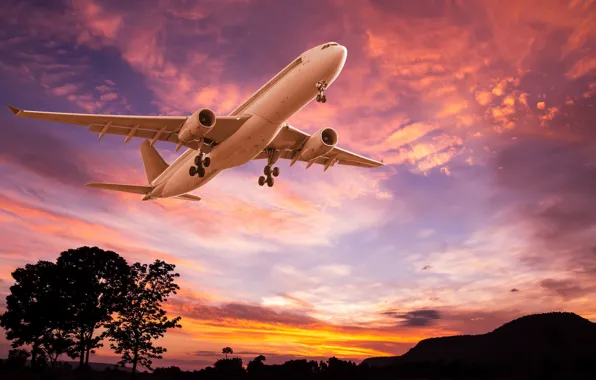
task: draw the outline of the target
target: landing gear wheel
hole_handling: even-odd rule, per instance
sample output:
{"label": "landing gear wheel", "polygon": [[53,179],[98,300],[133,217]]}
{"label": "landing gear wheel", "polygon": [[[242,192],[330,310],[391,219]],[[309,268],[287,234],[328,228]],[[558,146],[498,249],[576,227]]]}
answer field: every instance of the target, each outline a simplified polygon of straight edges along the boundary
{"label": "landing gear wheel", "polygon": [[267,179],[267,183],[268,187],[272,187],[274,185],[274,181],[273,177],[268,177]]}
{"label": "landing gear wheel", "polygon": [[263,186],[265,184],[266,180],[267,179],[263,176],[260,176],[258,180],[258,182],[259,186]]}
{"label": "landing gear wheel", "polygon": [[202,160],[202,157],[199,155],[195,157],[194,161],[195,165],[200,165]]}
{"label": "landing gear wheel", "polygon": [[326,103],[326,97],[324,94],[321,98],[321,102],[324,103]]}
{"label": "landing gear wheel", "polygon": [[266,167],[265,165],[264,172],[265,176],[268,176],[269,177],[271,173],[271,166],[267,165]]}
{"label": "landing gear wheel", "polygon": [[200,178],[203,178],[205,175],[205,169],[202,167],[198,167],[197,172]]}
{"label": "landing gear wheel", "polygon": [[195,166],[191,166],[189,170],[190,177],[191,176],[193,176],[197,174],[197,168]]}
{"label": "landing gear wheel", "polygon": [[209,158],[211,157],[205,157],[203,161],[203,166],[207,168],[208,167],[210,166],[211,159]]}
{"label": "landing gear wheel", "polygon": [[274,167],[271,174],[272,174],[273,177],[278,177],[280,173],[280,171],[279,167]]}
{"label": "landing gear wheel", "polygon": [[316,98],[316,99],[317,102],[321,102],[321,97],[322,99],[321,94],[318,94]]}

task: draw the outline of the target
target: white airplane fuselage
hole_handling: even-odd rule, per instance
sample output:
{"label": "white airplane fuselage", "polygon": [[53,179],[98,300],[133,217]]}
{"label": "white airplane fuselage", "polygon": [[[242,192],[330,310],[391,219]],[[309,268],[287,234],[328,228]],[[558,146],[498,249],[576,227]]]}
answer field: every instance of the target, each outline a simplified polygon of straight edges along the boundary
{"label": "white airplane fuselage", "polygon": [[189,170],[194,165],[194,159],[198,152],[189,148],[150,184],[155,187],[146,199],[166,198],[178,196],[192,191],[207,183],[224,170],[243,165],[254,159],[270,144],[280,131],[286,120],[312,101],[320,93],[316,86],[317,82],[325,81],[330,85],[340,73],[346,61],[347,51],[344,46],[333,44],[322,50],[323,44],[305,52],[260,89],[244,103],[230,114],[230,116],[253,115],[234,134],[212,149],[209,155],[211,162],[203,177],[189,175]]}

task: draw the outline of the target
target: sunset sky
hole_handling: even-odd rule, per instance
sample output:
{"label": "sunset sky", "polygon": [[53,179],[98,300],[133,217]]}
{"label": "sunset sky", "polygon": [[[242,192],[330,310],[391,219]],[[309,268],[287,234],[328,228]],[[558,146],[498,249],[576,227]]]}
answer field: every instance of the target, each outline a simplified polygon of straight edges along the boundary
{"label": "sunset sky", "polygon": [[[200,369],[221,357],[221,347],[230,346],[246,361],[264,353],[269,364],[305,356],[320,360],[333,356],[358,360],[371,356],[400,355],[420,340],[432,336],[485,333],[509,320],[530,313],[566,310],[596,321],[596,1],[588,0],[443,0],[320,0],[120,1],[112,0],[32,1],[4,1],[0,11],[0,189],[0,310],[4,308],[13,269],[41,259],[55,260],[61,251],[89,244],[116,251],[131,262],[161,259],[178,265],[181,290],[166,306],[171,315],[181,315],[183,328],[169,333],[162,341],[169,353],[157,366],[176,365],[188,369]],[[83,127],[17,118],[3,105],[47,111],[159,115],[187,115],[205,106],[224,116],[303,51],[331,40],[348,47],[348,57],[343,72],[327,92],[327,104],[312,102],[288,123],[309,133],[328,126],[337,130],[340,146],[387,163],[376,169],[336,166],[323,173],[322,167],[280,162],[281,174],[273,188],[257,186],[263,160],[225,172],[195,193],[203,198],[200,203],[171,200],[140,202],[140,196],[99,191],[82,186],[87,182],[146,183],[136,139],[125,145],[121,136],[106,136],[100,141]],[[161,142],[155,146],[169,163],[177,156],[173,145]],[[117,361],[108,344],[91,360],[105,362]],[[10,345],[0,333],[0,356],[6,356]]]}

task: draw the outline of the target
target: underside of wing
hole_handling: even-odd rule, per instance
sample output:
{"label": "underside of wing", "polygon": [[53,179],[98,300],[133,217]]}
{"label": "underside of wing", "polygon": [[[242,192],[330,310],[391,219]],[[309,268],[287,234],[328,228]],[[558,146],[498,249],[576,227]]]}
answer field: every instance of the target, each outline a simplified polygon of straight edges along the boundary
{"label": "underside of wing", "polygon": [[351,152],[337,146],[335,146],[323,154],[315,158],[305,158],[302,154],[302,149],[311,136],[307,133],[288,125],[283,127],[279,134],[268,147],[269,151],[265,150],[254,159],[268,159],[271,155],[270,151],[278,151],[279,158],[284,159],[307,162],[309,167],[314,164],[318,164],[323,165],[325,169],[336,164],[361,167],[370,168],[384,166],[383,162],[377,161]]}
{"label": "underside of wing", "polygon": [[[157,141],[164,141],[198,150],[199,144],[198,140],[181,143],[178,138],[178,133],[189,116],[150,116],[128,115],[86,114],[49,112],[22,110],[9,104],[9,108],[16,116],[88,127],[89,132],[98,133],[100,138],[107,134],[125,136],[125,143],[134,137],[151,140],[152,145]],[[237,131],[251,115],[245,115],[240,117],[234,116],[217,116],[215,125],[203,137],[206,143],[215,145],[220,143]]]}

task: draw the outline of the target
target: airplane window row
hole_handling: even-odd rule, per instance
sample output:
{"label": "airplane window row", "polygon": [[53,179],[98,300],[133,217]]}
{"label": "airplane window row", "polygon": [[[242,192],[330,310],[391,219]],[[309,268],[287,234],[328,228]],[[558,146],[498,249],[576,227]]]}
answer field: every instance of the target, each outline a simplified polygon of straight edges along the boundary
{"label": "airplane window row", "polygon": [[324,45],[321,50],[326,49],[328,47],[332,46],[336,46],[339,44],[335,43],[330,43],[325,45]]}

